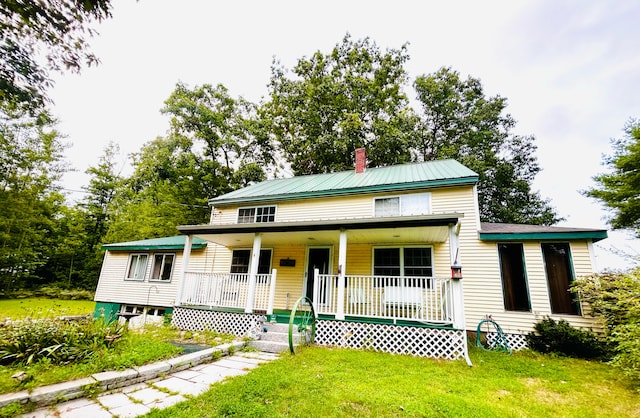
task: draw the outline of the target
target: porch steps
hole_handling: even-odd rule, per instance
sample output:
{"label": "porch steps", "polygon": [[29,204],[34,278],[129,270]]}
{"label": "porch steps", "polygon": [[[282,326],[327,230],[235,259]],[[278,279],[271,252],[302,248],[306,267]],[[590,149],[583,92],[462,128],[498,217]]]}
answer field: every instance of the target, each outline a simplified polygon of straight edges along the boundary
{"label": "porch steps", "polygon": [[263,324],[263,330],[260,334],[260,338],[249,343],[251,347],[257,350],[272,353],[278,353],[289,350],[288,335],[289,325],[287,324],[267,322]]}

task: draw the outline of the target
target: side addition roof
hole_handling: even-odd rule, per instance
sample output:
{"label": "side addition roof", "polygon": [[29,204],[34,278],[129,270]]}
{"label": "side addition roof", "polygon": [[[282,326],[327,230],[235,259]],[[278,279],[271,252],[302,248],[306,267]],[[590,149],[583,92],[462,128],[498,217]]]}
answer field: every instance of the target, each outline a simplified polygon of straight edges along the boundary
{"label": "side addition roof", "polygon": [[233,204],[268,202],[285,200],[348,195],[366,192],[386,192],[435,187],[476,184],[479,175],[457,161],[450,159],[384,167],[368,168],[362,173],[357,173],[353,170],[343,172],[300,176],[290,178],[269,180],[237,190],[209,200],[210,205],[221,206]]}
{"label": "side addition roof", "polygon": [[[184,249],[186,235],[180,235],[178,236],[167,237],[116,243],[103,245],[100,249],[112,251],[146,251],[169,250],[180,250]],[[194,236],[192,243],[192,249],[201,249],[206,247],[207,243],[205,240],[195,237]]]}
{"label": "side addition roof", "polygon": [[548,226],[519,224],[491,223],[482,222],[479,234],[480,240],[487,241],[520,241],[543,240],[591,240],[594,242],[607,238],[607,231],[600,229],[579,228]]}

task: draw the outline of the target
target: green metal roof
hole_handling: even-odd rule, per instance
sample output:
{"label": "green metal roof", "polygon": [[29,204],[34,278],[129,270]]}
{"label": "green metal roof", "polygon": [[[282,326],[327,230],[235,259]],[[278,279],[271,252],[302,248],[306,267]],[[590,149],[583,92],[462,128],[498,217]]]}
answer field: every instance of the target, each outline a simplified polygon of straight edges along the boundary
{"label": "green metal roof", "polygon": [[249,186],[209,200],[210,204],[218,206],[243,203],[251,203],[347,195],[365,192],[386,192],[448,186],[476,184],[479,175],[457,161],[449,159],[384,167],[368,168],[362,173],[357,173],[353,170],[342,172],[301,176],[283,179],[273,179]]}
{"label": "green metal roof", "polygon": [[534,225],[516,224],[487,223],[481,223],[481,229],[479,232],[479,239],[485,241],[529,241],[552,240],[591,240],[595,242],[606,239],[608,235],[606,230],[596,229],[563,227]]}
{"label": "green metal roof", "polygon": [[[184,249],[186,236],[183,235],[159,238],[133,241],[109,244],[104,244],[100,249],[114,251],[135,251],[168,250],[180,250]],[[206,241],[195,236],[192,241],[192,249],[201,249],[206,247]]]}

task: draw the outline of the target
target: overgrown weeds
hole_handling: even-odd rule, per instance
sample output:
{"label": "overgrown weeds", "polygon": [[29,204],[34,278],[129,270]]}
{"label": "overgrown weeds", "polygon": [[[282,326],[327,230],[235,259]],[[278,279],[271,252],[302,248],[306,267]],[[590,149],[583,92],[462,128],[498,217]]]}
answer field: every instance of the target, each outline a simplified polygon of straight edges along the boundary
{"label": "overgrown weeds", "polygon": [[87,319],[76,321],[69,321],[58,319],[28,319],[19,321],[11,321],[4,324],[3,331],[0,335],[0,365],[16,365],[27,366],[42,360],[52,364],[63,365],[85,361],[104,348],[108,348],[113,342],[116,336],[121,336],[124,328],[116,322],[109,324],[99,321]]}
{"label": "overgrown weeds", "polygon": [[[89,321],[87,326],[100,328],[99,333],[89,335],[91,329],[82,331],[76,327],[73,332],[67,330],[68,341],[76,343],[86,341],[94,346],[90,355],[79,355],[84,349],[61,348],[45,350],[46,355],[50,350],[52,355],[33,356],[30,362],[26,352],[33,353],[39,350],[34,347],[54,346],[59,343],[51,343],[43,337],[32,346],[25,343],[24,328],[20,333],[22,350],[26,353],[15,356],[17,360],[0,367],[0,393],[6,393],[86,377],[99,372],[110,370],[121,370],[176,356],[184,350],[171,342],[185,342],[212,346],[232,341],[235,337],[209,331],[199,332],[186,332],[164,325],[149,325],[143,329],[130,330],[114,329],[114,325],[105,326],[98,321]],[[106,335],[121,335],[121,338],[115,339],[110,343],[102,344],[99,340]],[[38,324],[38,335],[51,335],[43,324]],[[10,377],[19,372],[24,373],[24,379],[18,380]],[[65,353],[75,354],[68,357],[68,361],[59,361]],[[6,338],[3,332],[1,338]],[[26,347],[32,347],[29,351]],[[121,334],[111,334],[116,332]]]}

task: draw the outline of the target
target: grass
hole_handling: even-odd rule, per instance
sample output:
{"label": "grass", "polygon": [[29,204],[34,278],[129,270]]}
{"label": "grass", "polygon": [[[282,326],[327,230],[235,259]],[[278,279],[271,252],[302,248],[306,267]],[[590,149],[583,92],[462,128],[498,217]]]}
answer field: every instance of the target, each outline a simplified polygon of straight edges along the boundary
{"label": "grass", "polygon": [[49,318],[61,316],[71,316],[92,314],[95,308],[95,302],[84,300],[65,300],[42,298],[27,298],[23,299],[0,299],[0,321],[8,318],[16,320],[28,317],[35,318]]}
{"label": "grass", "polygon": [[474,366],[470,368],[462,361],[444,361],[364,351],[312,347],[295,356],[288,355],[264,365],[248,374],[230,379],[198,397],[163,410],[152,411],[147,417],[194,417],[217,416],[267,417],[290,416],[362,417],[397,416],[445,417],[455,416],[474,417],[640,417],[640,394],[612,368],[602,363],[540,355],[530,352],[516,353],[512,356],[474,349],[471,354]]}
{"label": "grass", "polygon": [[[28,366],[23,365],[5,366],[0,367],[0,394],[27,389],[31,390],[35,387],[83,378],[95,373],[110,370],[122,370],[133,366],[137,366],[173,357],[179,354],[184,350],[173,345],[170,341],[204,344],[213,346],[232,341],[234,337],[213,332],[190,333],[186,334],[168,326],[153,326],[149,325],[142,331],[129,331],[109,349],[94,353],[91,359],[77,364],[55,365],[48,361],[44,360]],[[18,371],[26,371],[30,378],[21,384],[10,377]]]}
{"label": "grass", "polygon": [[[89,360],[74,364],[59,365],[45,359],[29,365],[20,364],[0,366],[0,394],[22,390],[31,390],[35,387],[83,378],[95,373],[110,370],[120,370],[133,366],[137,366],[173,357],[184,350],[173,345],[170,341],[213,346],[232,341],[235,337],[214,332],[184,332],[168,326],[159,326],[149,325],[142,330],[130,330],[108,348],[95,352]],[[65,300],[31,298],[27,299],[0,300],[0,319],[9,318],[16,320],[27,318],[40,319],[52,318],[64,315],[84,315],[93,311],[96,302],[73,300]],[[19,371],[25,371],[30,377],[22,383],[10,377]]]}

